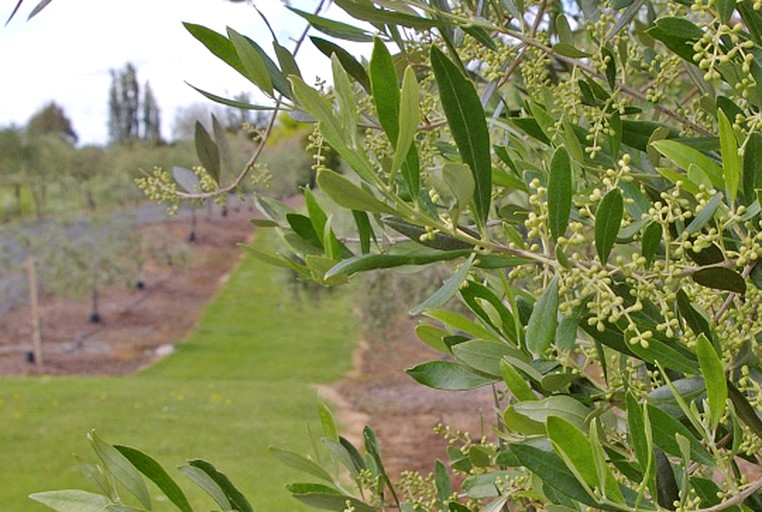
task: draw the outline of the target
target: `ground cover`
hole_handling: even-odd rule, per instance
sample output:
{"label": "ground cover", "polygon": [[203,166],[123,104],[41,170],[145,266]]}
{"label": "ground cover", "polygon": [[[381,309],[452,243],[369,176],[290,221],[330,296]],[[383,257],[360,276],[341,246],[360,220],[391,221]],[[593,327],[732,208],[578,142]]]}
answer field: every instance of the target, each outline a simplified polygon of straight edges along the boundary
{"label": "ground cover", "polygon": [[[145,449],[169,468],[191,457],[209,458],[241,487],[259,510],[302,510],[283,488],[283,483],[294,480],[295,474],[267,455],[267,445],[288,445],[309,452],[308,422],[314,419],[316,394],[311,384],[332,382],[345,374],[356,335],[348,294],[322,292],[316,301],[302,296],[296,318],[285,312],[294,308],[295,291],[281,273],[246,257],[199,321],[199,327],[172,355],[146,370],[129,376],[9,377],[0,382],[0,449],[4,463],[0,468],[0,509],[18,511],[44,510],[24,498],[29,492],[59,488],[82,487],[83,479],[71,454],[90,455],[83,435],[94,426],[105,439]],[[190,494],[194,503],[207,503],[201,495]],[[264,234],[255,243],[270,243]]]}

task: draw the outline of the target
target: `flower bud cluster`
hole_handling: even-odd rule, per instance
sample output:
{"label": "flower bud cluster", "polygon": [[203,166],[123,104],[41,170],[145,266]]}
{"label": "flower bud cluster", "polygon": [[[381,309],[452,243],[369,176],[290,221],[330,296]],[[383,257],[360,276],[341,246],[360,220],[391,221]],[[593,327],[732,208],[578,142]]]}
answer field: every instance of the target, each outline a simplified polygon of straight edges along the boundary
{"label": "flower bud cluster", "polygon": [[588,123],[588,132],[586,136],[586,140],[590,141],[590,145],[584,148],[585,152],[589,154],[591,159],[595,159],[598,154],[602,149],[603,139],[608,136],[612,136],[616,133],[610,122],[611,111],[623,113],[626,106],[626,101],[620,99],[615,91],[602,107],[586,106],[582,107],[585,119]]}
{"label": "flower bud cluster", "polygon": [[548,219],[549,215],[547,199],[547,188],[542,186],[539,179],[535,178],[530,182],[529,187],[533,192],[529,197],[529,203],[533,210],[529,212],[524,224],[528,231],[527,238],[530,240],[546,236],[548,233]]}
{"label": "flower bud cluster", "polygon": [[679,56],[672,54],[666,55],[657,55],[654,60],[652,68],[655,72],[655,76],[653,81],[649,86],[646,92],[646,99],[654,103],[658,103],[666,98],[669,92],[670,86],[674,87],[682,82],[680,76],[682,72],[681,59]]}
{"label": "flower bud cluster", "polygon": [[271,187],[273,178],[272,172],[271,172],[266,164],[254,163],[249,171],[251,182],[254,187],[262,189],[267,189]]}
{"label": "flower bud cluster", "polygon": [[754,111],[748,116],[738,113],[734,121],[734,128],[737,134],[739,133],[743,135],[743,141],[739,147],[739,155],[743,156],[750,141],[753,133],[762,131],[762,112],[758,111]]}
{"label": "flower bud cluster", "polygon": [[573,78],[574,70],[572,77],[569,81],[561,81],[555,86],[554,95],[555,101],[552,108],[552,112],[558,120],[553,128],[557,132],[563,129],[563,121],[567,121],[573,125],[579,124],[582,114],[583,107],[582,102],[582,95],[577,80]]}
{"label": "flower bud cluster", "polygon": [[519,67],[525,84],[532,97],[542,97],[542,91],[544,87],[550,85],[551,82],[548,70],[551,63],[550,58],[546,53],[534,48],[527,48],[524,53],[524,57]]}
{"label": "flower bud cluster", "polygon": [[[725,251],[726,257],[734,259],[738,267],[743,267],[756,261],[762,259],[762,231],[755,229],[751,222],[746,222],[742,224],[743,228],[743,235],[739,237],[736,248],[738,250],[733,250],[729,248]],[[743,215],[743,205],[736,212],[737,216]]]}
{"label": "flower bud cluster", "polygon": [[425,477],[416,471],[404,471],[400,473],[400,479],[398,483],[398,488],[407,501],[412,505],[412,510],[418,510],[428,512],[437,510],[437,500],[438,496],[433,474],[429,474]]}
{"label": "flower bud cluster", "polygon": [[702,501],[701,497],[695,495],[695,491],[692,492],[691,496],[683,498],[683,503],[676,501],[672,504],[676,512],[684,512],[697,510],[701,508]]}
{"label": "flower bud cluster", "polygon": [[320,133],[318,124],[316,123],[313,128],[313,132],[307,136],[308,144],[305,149],[312,152],[313,163],[311,167],[311,170],[316,173],[325,168],[324,162],[326,161],[326,157],[324,153],[326,151],[327,147],[321,133]]}
{"label": "flower bud cluster", "polygon": [[499,38],[494,41],[498,46],[498,51],[481,51],[479,57],[484,64],[483,75],[487,81],[497,81],[502,79],[505,71],[517,57],[518,45],[506,45]]}
{"label": "flower bud cluster", "polygon": [[[734,60],[740,62],[742,74],[748,75],[737,84],[737,89],[744,91],[742,96],[746,96],[746,89],[751,88],[755,83],[750,74],[752,63],[754,59],[753,54],[749,50],[754,47],[754,42],[742,36],[743,26],[740,22],[731,27],[726,24],[713,25],[706,24],[707,31],[693,46],[694,55],[693,59],[700,69],[705,72],[704,77],[707,81],[721,78],[719,67]],[[723,40],[728,40],[733,44],[726,51],[724,48]]]}
{"label": "flower bud cluster", "polygon": [[149,200],[168,204],[168,213],[172,215],[177,212],[179,205],[179,198],[177,194],[177,184],[167,171],[157,165],[153,169],[151,174],[143,177],[136,178],[135,182],[137,186],[146,196]]}
{"label": "flower bud cluster", "polygon": [[[759,311],[759,305],[762,300],[762,292],[754,286],[749,286],[743,300],[736,301],[733,307],[726,309],[713,326],[718,339],[722,339],[723,355],[726,362],[730,362],[742,349],[748,340],[752,353],[757,357],[762,356],[762,346],[756,336],[762,333],[762,318]],[[709,298],[703,298],[704,302],[708,304]]]}
{"label": "flower bud cluster", "polygon": [[196,175],[199,179],[199,184],[200,192],[208,193],[216,190],[219,188],[219,184],[217,182],[205,168],[201,166],[195,166],[191,169]]}

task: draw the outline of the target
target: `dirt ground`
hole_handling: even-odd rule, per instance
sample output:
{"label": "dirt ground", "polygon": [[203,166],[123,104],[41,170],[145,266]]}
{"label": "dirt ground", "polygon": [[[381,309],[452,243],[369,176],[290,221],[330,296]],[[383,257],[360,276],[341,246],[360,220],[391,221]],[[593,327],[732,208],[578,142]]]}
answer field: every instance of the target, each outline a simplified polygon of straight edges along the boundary
{"label": "dirt ground", "polygon": [[113,286],[99,293],[99,311],[102,321],[97,324],[90,323],[91,301],[44,297],[40,301],[43,339],[43,365],[29,364],[28,357],[31,350],[32,326],[29,306],[22,306],[0,316],[0,375],[39,374],[84,374],[117,375],[133,372],[171,350],[170,344],[182,339],[195,327],[199,314],[221,284],[240,259],[242,252],[236,245],[251,236],[253,228],[249,221],[255,213],[243,207],[238,210],[231,208],[227,216],[198,214],[194,243],[185,243],[191,230],[191,218],[177,219],[144,225],[140,228],[144,235],[174,239],[179,247],[184,245],[189,253],[184,259],[188,261],[167,265],[147,264],[142,274],[143,289]]}
{"label": "dirt ground", "polygon": [[434,432],[435,426],[440,423],[469,434],[471,438],[478,439],[485,435],[491,438],[490,424],[494,424],[493,397],[490,388],[458,392],[440,391],[422,386],[406,375],[403,371],[425,361],[440,358],[441,354],[427,347],[414,334],[415,320],[403,318],[381,339],[363,341],[354,355],[354,369],[341,381],[320,389],[322,396],[341,406],[339,418],[345,429],[345,436],[360,447],[362,442],[362,430],[366,424],[371,426],[380,438],[386,468],[393,480],[397,480],[401,472],[407,470],[418,471],[424,476],[433,471],[436,458],[446,462],[447,440]]}
{"label": "dirt ground", "polygon": [[[20,307],[0,317],[0,376],[27,374],[81,374],[122,375],[136,371],[171,351],[171,344],[183,339],[195,327],[200,313],[240,259],[242,252],[236,245],[253,234],[249,219],[255,214],[243,207],[240,211],[231,210],[227,217],[198,215],[195,243],[189,244],[192,254],[189,264],[169,266],[148,265],[143,276],[144,290],[113,287],[100,293],[100,311],[103,321],[99,324],[89,324],[90,306],[88,301],[65,300],[46,297],[41,302],[41,315],[44,320],[44,364],[30,364],[27,359],[32,346],[29,307]],[[432,431],[439,421],[480,438],[482,431],[482,415],[489,420],[492,409],[492,397],[489,389],[473,392],[440,392],[423,387],[404,374],[404,369],[439,356],[415,338],[413,320],[403,319],[381,339],[362,341],[354,356],[354,369],[340,382],[319,388],[319,393],[339,408],[338,415],[348,438],[361,445],[363,427],[370,423],[379,435],[388,472],[396,478],[402,470],[432,471],[435,458],[445,459],[446,441]],[[190,219],[178,219],[142,226],[145,235],[162,234],[185,240],[190,230]]]}

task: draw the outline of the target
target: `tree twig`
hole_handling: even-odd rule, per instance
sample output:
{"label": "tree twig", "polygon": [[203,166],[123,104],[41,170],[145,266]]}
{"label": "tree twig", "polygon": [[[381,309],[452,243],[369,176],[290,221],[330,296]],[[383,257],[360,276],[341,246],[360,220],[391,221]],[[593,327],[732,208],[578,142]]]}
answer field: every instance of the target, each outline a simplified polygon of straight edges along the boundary
{"label": "tree twig", "polygon": [[762,479],[760,479],[751,484],[744,490],[736,494],[731,498],[711,507],[696,510],[696,512],[719,512],[727,509],[733,506],[743,503],[748,498],[762,488]]}
{"label": "tree twig", "polygon": [[[519,53],[514,61],[510,65],[503,76],[498,83],[498,87],[500,87],[508,81],[523,60],[526,53],[527,43],[522,43]],[[546,6],[547,5],[545,0],[543,0],[539,7],[533,24],[530,30],[530,37],[534,38],[538,29],[545,12]]]}
{"label": "tree twig", "polygon": [[[493,30],[498,31],[521,42],[538,49],[555,59],[577,67],[589,74],[599,79],[605,78],[595,69],[580,60],[562,55],[556,52],[551,48],[539,42],[532,37],[516,31],[501,27],[489,26]],[[688,119],[660,103],[655,103],[654,107],[656,110],[685,126],[704,136],[710,136],[715,135],[689,119]],[[622,83],[618,82],[614,86],[624,93],[639,100],[650,103],[644,94],[632,87]]]}
{"label": "tree twig", "polygon": [[[731,292],[715,315],[714,316],[714,322],[718,321],[724,313],[730,306],[737,296],[738,294],[734,292]],[[744,269],[741,276],[745,279],[749,276],[753,268],[753,265],[749,264]]]}
{"label": "tree twig", "polygon": [[[182,199],[207,199],[230,193],[237,189],[255,165],[261,154],[271,134],[281,108],[283,95],[279,95],[276,99],[276,103],[258,147],[244,165],[242,169],[233,181],[229,184],[214,191],[198,193],[175,192],[176,196]],[[296,43],[293,53],[295,56],[301,47],[312,25],[308,24],[302,32]],[[259,9],[253,6],[264,20],[275,40],[275,35],[269,23]],[[327,0],[321,0],[314,12],[316,16],[323,8]]]}

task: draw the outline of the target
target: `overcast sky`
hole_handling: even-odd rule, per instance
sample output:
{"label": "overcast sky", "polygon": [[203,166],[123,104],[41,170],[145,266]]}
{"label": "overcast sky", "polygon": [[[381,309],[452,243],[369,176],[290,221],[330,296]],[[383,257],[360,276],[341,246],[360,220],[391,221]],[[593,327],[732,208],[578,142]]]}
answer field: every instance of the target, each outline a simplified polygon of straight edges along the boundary
{"label": "overcast sky", "polygon": [[[226,25],[258,41],[269,52],[271,48],[270,37],[265,25],[252,7],[245,3],[230,3],[223,0],[55,0],[31,21],[25,19],[38,0],[26,0],[17,16],[0,31],[0,126],[11,124],[23,125],[33,113],[52,99],[62,106],[73,124],[82,144],[107,142],[107,108],[111,69],[122,68],[128,61],[136,65],[140,82],[149,81],[162,111],[162,135],[171,137],[171,124],[177,107],[207,100],[186,85],[185,81],[210,92],[222,95],[255,90],[247,81],[211,54],[184,29],[182,21],[201,24],[224,34]],[[304,27],[302,19],[286,10],[279,0],[257,0],[256,5],[267,15],[281,43],[293,49],[292,37],[296,37]],[[309,81],[328,65],[328,60],[306,43],[299,60],[304,78]],[[6,20],[17,0],[3,0],[0,4],[0,19]],[[317,5],[317,0],[291,0],[294,7],[310,11]],[[332,8],[331,17],[339,16]]]}

